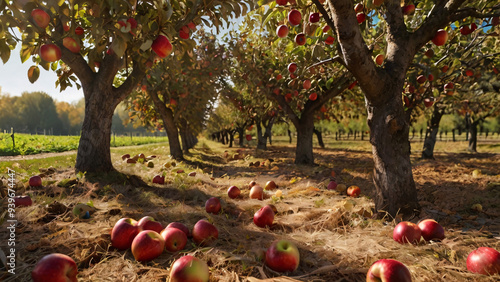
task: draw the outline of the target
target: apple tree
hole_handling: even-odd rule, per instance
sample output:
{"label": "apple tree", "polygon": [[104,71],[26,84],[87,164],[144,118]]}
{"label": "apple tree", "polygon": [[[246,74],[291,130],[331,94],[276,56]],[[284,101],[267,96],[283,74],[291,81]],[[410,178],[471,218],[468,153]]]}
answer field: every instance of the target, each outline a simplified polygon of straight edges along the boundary
{"label": "apple tree", "polygon": [[[434,1],[420,1],[415,5],[395,0],[365,1],[354,7],[355,2],[350,0],[303,1],[297,0],[276,8],[272,2],[267,9],[269,16],[279,18],[280,9],[290,10],[314,6],[335,35],[337,54],[341,65],[345,66],[358,82],[365,95],[366,107],[368,115],[367,120],[370,130],[370,141],[373,147],[374,167],[373,179],[377,192],[375,202],[377,211],[381,214],[387,213],[394,216],[399,213],[409,216],[418,212],[419,206],[410,160],[409,125],[401,97],[405,84],[407,71],[414,60],[417,53],[434,45],[438,48],[446,48],[447,35],[451,30],[451,23],[474,17],[481,21],[500,15],[496,1],[489,0],[475,1],[456,0]],[[288,23],[296,24],[297,20],[293,16],[282,20]]]}
{"label": "apple tree", "polygon": [[[208,2],[199,0],[151,1],[122,0],[112,1],[40,1],[14,0],[0,2],[0,56],[5,63],[17,44],[21,44],[21,59],[23,63],[31,58],[33,65],[28,72],[28,79],[33,82],[38,78],[41,67],[47,70],[56,71],[59,77],[56,83],[62,91],[69,86],[75,85],[83,89],[85,100],[85,114],[75,167],[77,171],[104,172],[113,170],[110,154],[111,123],[114,110],[119,103],[128,96],[141,80],[152,65],[162,59],[170,60],[174,43],[176,56],[183,53],[189,46],[181,43],[181,38],[189,34],[189,26],[203,23],[218,25],[222,24],[222,19],[240,15],[253,5],[252,1],[212,1]],[[114,80],[120,75],[124,79]]]}

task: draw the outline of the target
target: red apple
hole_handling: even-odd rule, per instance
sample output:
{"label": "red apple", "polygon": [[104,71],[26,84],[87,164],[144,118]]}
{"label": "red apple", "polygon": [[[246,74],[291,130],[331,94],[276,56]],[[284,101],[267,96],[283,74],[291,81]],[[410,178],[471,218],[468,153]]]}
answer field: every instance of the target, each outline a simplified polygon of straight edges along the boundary
{"label": "red apple", "polygon": [[287,36],[289,31],[288,27],[285,25],[281,25],[277,27],[276,32],[277,36],[281,38],[283,38]]}
{"label": "red apple", "polygon": [[35,175],[35,176],[30,177],[29,182],[29,186],[34,187],[38,187],[42,185],[42,180],[40,176],[39,175]]}
{"label": "red apple", "polygon": [[270,180],[272,181],[268,181],[265,186],[265,188],[264,186],[265,190],[273,190],[279,187],[278,186],[275,182],[276,181]]}
{"label": "red apple", "polygon": [[251,181],[248,186],[250,187],[248,188],[251,188],[256,185],[256,181]]}
{"label": "red apple", "polygon": [[378,54],[375,59],[376,64],[380,66],[383,64],[385,57],[383,54]]}
{"label": "red apple", "polygon": [[432,40],[433,43],[437,46],[441,46],[445,44],[448,38],[448,33],[443,29],[439,29],[436,33]]}
{"label": "red apple", "polygon": [[212,224],[205,220],[199,220],[194,226],[192,232],[193,241],[197,244],[203,246],[207,246],[211,244],[217,240],[218,236],[218,229]]}
{"label": "red apple", "polygon": [[227,192],[229,197],[229,198],[233,199],[237,198],[240,194],[241,193],[240,189],[236,186],[232,186],[230,187],[229,188]]}
{"label": "red apple", "polygon": [[291,62],[288,66],[288,70],[290,73],[294,73],[297,69],[297,64],[292,62],[292,64]]}
{"label": "red apple", "polygon": [[358,81],[357,80],[355,81],[348,86],[348,89],[351,90],[357,85]]}
{"label": "red apple", "polygon": [[30,206],[32,205],[32,201],[31,197],[27,195],[28,196],[16,196],[12,199],[14,199],[14,203],[15,207],[24,206]]}
{"label": "red apple", "polygon": [[71,29],[68,23],[64,23],[63,25],[63,29],[66,33],[67,32]]}
{"label": "red apple", "polygon": [[116,222],[116,223],[112,230],[111,235],[111,240],[113,247],[118,248],[116,249],[122,250],[130,248],[134,239],[139,232],[143,230],[138,226],[136,221],[130,218],[123,218]]}
{"label": "red apple", "polygon": [[31,15],[36,25],[43,29],[45,29],[48,25],[50,22],[50,17],[48,13],[41,9],[34,9],[33,11],[32,9]]}
{"label": "red apple", "polygon": [[411,222],[405,221],[398,223],[393,232],[393,239],[399,243],[403,244],[405,243],[409,243],[416,244],[420,241],[421,235],[421,231],[419,227],[415,224]]}
{"label": "red apple", "polygon": [[445,91],[449,89],[453,89],[454,88],[454,84],[451,82],[447,83],[444,85],[444,87]]}
{"label": "red apple", "polygon": [[317,99],[317,93],[315,92],[311,93],[309,96],[309,100],[314,101]]}
{"label": "red apple", "polygon": [[319,22],[320,18],[320,14],[317,12],[313,12],[315,13],[311,13],[309,17],[309,21],[310,23],[314,23]]}
{"label": "red apple", "polygon": [[256,185],[252,187],[250,191],[249,196],[252,199],[256,199],[263,200],[263,198],[264,192],[262,187],[258,185]]}
{"label": "red apple", "polygon": [[75,28],[75,34],[80,36],[84,34],[84,29],[81,27],[79,26]]}
{"label": "red apple", "polygon": [[295,271],[298,267],[300,260],[300,254],[298,249],[292,242],[285,240],[275,240],[271,245],[266,251],[265,262],[268,267],[275,271],[280,272],[290,272]]}
{"label": "red apple", "polygon": [[276,77],[276,80],[281,80],[282,79],[282,75],[280,74],[279,73]]}
{"label": "red apple", "polygon": [[431,74],[429,74],[427,79],[431,82],[434,80],[434,76]]}
{"label": "red apple", "polygon": [[357,186],[352,186],[348,187],[347,191],[347,195],[351,197],[359,197],[359,196],[361,192],[360,188]]}
{"label": "red apple", "polygon": [[362,12],[364,8],[364,5],[361,3],[357,3],[354,7],[354,11],[357,13]]}
{"label": "red apple", "polygon": [[361,13],[357,13],[356,16],[356,17],[358,24],[360,24],[364,22],[366,18],[366,15],[364,13],[360,12]]}
{"label": "red apple", "polygon": [[334,43],[335,39],[333,36],[328,36],[325,40],[325,44],[330,45],[332,45]]}
{"label": "red apple", "polygon": [[195,257],[187,255],[176,260],[173,264],[170,271],[170,282],[209,282],[209,268],[205,262]]}
{"label": "red apple", "polygon": [[477,27],[476,23],[471,23],[471,27],[470,28],[472,32],[476,30],[477,28]]}
{"label": "red apple", "polygon": [[287,4],[288,0],[276,0],[276,4],[278,5],[282,5],[282,6]]}
{"label": "red apple", "polygon": [[299,33],[295,36],[295,40],[296,44],[301,46],[306,44],[306,35],[303,33]]}
{"label": "red apple", "polygon": [[32,270],[31,275],[33,282],[77,282],[77,277],[78,271],[77,266],[74,260],[70,257],[64,254],[57,253],[53,253],[43,257],[42,259],[38,261],[34,269]]}
{"label": "red apple", "polygon": [[122,155],[121,159],[122,157],[122,161],[123,160],[127,159],[131,157],[130,154],[125,154],[123,155]]}
{"label": "red apple", "polygon": [[252,136],[248,134],[246,136],[246,140],[249,141],[253,140],[252,139]]}
{"label": "red apple", "polygon": [[420,84],[421,84],[425,83],[426,79],[427,78],[423,75],[419,75],[417,78],[417,82]]}
{"label": "red apple", "polygon": [[167,37],[163,35],[159,35],[153,42],[151,47],[154,52],[161,58],[163,58],[167,56],[172,52],[172,48],[173,48],[170,42]]}
{"label": "red apple", "polygon": [[216,197],[212,197],[208,199],[205,204],[205,209],[207,213],[217,214],[219,213],[221,209],[221,205],[220,200]]}
{"label": "red apple", "polygon": [[433,99],[429,98],[425,98],[424,101],[425,108],[426,106],[427,108],[432,106],[434,102]]}
{"label": "red apple", "polygon": [[465,75],[470,77],[474,75],[474,72],[471,70],[466,70],[465,73]]}
{"label": "red apple", "polygon": [[173,222],[169,224],[168,224],[166,228],[176,228],[184,232],[188,238],[192,236],[191,235],[188,227],[182,223],[178,222]]}
{"label": "red apple", "polygon": [[387,282],[412,282],[411,274],[406,266],[400,262],[395,260],[389,259],[381,259],[372,264],[370,268],[367,273],[366,280],[368,282],[376,282],[380,281]]}
{"label": "red apple", "polygon": [[164,184],[165,177],[164,176],[156,175],[155,175],[152,181],[153,183],[160,184]]}
{"label": "red apple", "polygon": [[159,233],[164,240],[165,244],[165,249],[170,252],[177,252],[183,250],[187,243],[187,235],[181,230],[177,228],[173,227],[170,228],[166,228]]}
{"label": "red apple", "polygon": [[128,18],[127,21],[127,23],[130,23],[131,27],[132,30],[137,28],[137,24],[138,25],[136,20],[133,18]]}
{"label": "red apple", "polygon": [[373,4],[376,6],[379,6],[383,4],[384,2],[384,0],[373,0]]}
{"label": "red apple", "polygon": [[410,15],[414,14],[415,10],[415,5],[411,4],[407,5],[406,5],[402,7],[402,11],[404,15]]}
{"label": "red apple", "polygon": [[311,88],[311,81],[308,79],[306,79],[303,83],[303,88],[307,90]]}
{"label": "red apple", "polygon": [[331,28],[328,24],[324,26],[322,30],[324,34],[325,33],[329,31],[330,29],[331,31]]}
{"label": "red apple", "polygon": [[427,241],[434,240],[443,240],[445,237],[444,230],[442,226],[434,220],[432,219],[426,219],[418,223],[418,227],[420,228],[422,237]]}
{"label": "red apple", "polygon": [[60,48],[57,45],[49,43],[51,44],[45,44],[41,46],[40,51],[40,55],[43,60],[49,62],[53,62],[58,61],[61,57],[61,52]]}
{"label": "red apple", "polygon": [[445,67],[444,65],[441,70],[444,74],[445,73],[448,71],[449,67],[445,65]]}
{"label": "red apple", "polygon": [[179,37],[183,39],[188,39],[190,35],[190,31],[188,27],[186,26],[182,27],[179,31]]}
{"label": "red apple", "polygon": [[334,181],[330,181],[330,182],[327,187],[328,190],[335,190],[337,186],[337,183]]}
{"label": "red apple", "polygon": [[481,274],[485,275],[489,275],[500,274],[500,253],[496,250],[492,248],[486,247],[480,247],[473,251],[468,255],[466,263],[467,265],[467,269],[472,272]]}
{"label": "red apple", "polygon": [[75,40],[74,38],[70,37],[65,37],[63,40],[63,46],[69,50],[74,53],[79,53],[81,49],[80,43]]}
{"label": "red apple", "polygon": [[463,25],[465,26],[460,27],[460,33],[463,35],[470,35],[468,34],[472,33],[472,31],[468,25]]}
{"label": "red apple", "polygon": [[152,217],[150,216],[145,216],[138,221],[137,226],[138,226],[143,230],[152,230],[158,232],[156,233],[160,233],[163,229],[163,227],[161,223],[157,221]]}
{"label": "red apple", "polygon": [[299,10],[294,9],[290,11],[288,15],[288,20],[291,25],[296,26],[300,24],[302,17],[302,16]]}
{"label": "red apple", "polygon": [[152,230],[144,230],[139,233],[134,239],[132,243],[131,250],[134,257],[137,261],[149,261],[154,259],[161,255],[165,246],[165,242],[162,236],[156,232]]}
{"label": "red apple", "polygon": [[274,212],[271,206],[267,205],[257,211],[254,215],[253,220],[254,224],[258,226],[259,227],[264,228],[267,226],[271,227],[273,223],[274,219]]}

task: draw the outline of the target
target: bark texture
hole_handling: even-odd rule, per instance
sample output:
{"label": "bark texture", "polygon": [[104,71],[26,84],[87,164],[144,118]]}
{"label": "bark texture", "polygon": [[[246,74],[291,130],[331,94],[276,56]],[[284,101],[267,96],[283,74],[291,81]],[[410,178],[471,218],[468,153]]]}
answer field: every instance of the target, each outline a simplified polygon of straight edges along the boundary
{"label": "bark texture", "polygon": [[423,149],[421,157],[423,159],[434,159],[433,153],[436,141],[437,141],[437,136],[441,119],[445,111],[440,110],[435,104],[431,119],[427,127],[426,134],[423,146]]}

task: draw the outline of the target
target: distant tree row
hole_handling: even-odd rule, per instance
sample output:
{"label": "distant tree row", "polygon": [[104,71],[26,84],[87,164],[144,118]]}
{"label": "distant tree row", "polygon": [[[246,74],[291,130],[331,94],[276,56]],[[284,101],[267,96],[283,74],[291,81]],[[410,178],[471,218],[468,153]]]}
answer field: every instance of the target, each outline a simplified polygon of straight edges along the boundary
{"label": "distant tree row", "polygon": [[[11,128],[20,133],[64,135],[80,135],[81,128],[83,120],[85,107],[85,103],[83,99],[77,102],[72,103],[55,101],[51,96],[44,92],[25,92],[20,96],[14,96],[4,93],[0,93],[0,130],[10,132]],[[145,133],[146,129],[129,124],[125,126],[123,123],[124,118],[128,118],[128,114],[124,112],[123,107],[118,107],[113,117],[113,132],[117,134],[141,133]]]}

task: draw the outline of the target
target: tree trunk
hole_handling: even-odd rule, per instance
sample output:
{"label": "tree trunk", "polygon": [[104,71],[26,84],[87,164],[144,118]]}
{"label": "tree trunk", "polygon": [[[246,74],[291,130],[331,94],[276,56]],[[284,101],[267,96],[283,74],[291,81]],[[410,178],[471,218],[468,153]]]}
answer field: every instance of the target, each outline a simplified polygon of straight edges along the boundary
{"label": "tree trunk", "polygon": [[381,215],[386,212],[393,216],[401,213],[407,216],[414,215],[419,208],[415,184],[413,178],[410,157],[409,125],[406,119],[401,98],[402,81],[400,85],[390,85],[383,92],[393,95],[381,96],[376,103],[367,100],[366,104],[368,116],[367,119],[370,130],[370,141],[372,147],[374,162],[374,170],[373,179],[376,189],[377,195],[375,198],[375,209]]}
{"label": "tree trunk", "polygon": [[313,147],[313,143],[314,117],[313,112],[309,112],[312,113],[308,115],[304,113],[299,120],[298,124],[296,125],[297,131],[297,138],[296,149],[295,164],[314,165]]}
{"label": "tree trunk", "polygon": [[272,128],[274,124],[275,118],[273,117],[271,117],[268,122],[265,128],[265,132],[264,137],[268,139],[269,140],[269,144],[272,145]]}
{"label": "tree trunk", "polygon": [[108,172],[114,170],[111,160],[110,149],[112,119],[114,111],[119,101],[108,97],[112,95],[106,95],[101,92],[93,92],[85,102],[85,114],[77,154],[75,169],[82,172]]}
{"label": "tree trunk", "polygon": [[258,141],[257,145],[257,149],[266,150],[267,150],[267,138],[264,133],[263,135],[262,129],[262,125],[260,120],[256,120],[256,123],[255,123],[257,130],[257,141]]}
{"label": "tree trunk", "polygon": [[153,100],[155,107],[159,112],[163,122],[168,138],[170,154],[174,159],[183,160],[183,153],[179,139],[179,134],[177,126],[175,124],[174,115],[171,109],[166,107],[164,103],[160,100],[157,93],[151,90],[150,95]]}
{"label": "tree trunk", "polygon": [[422,159],[434,159],[433,154],[434,149],[437,139],[437,135],[439,128],[440,121],[445,111],[438,110],[440,109],[435,105],[432,116],[427,128],[421,156]]}
{"label": "tree trunk", "polygon": [[477,131],[478,133],[477,127],[477,123],[475,122],[471,122],[469,128],[469,139],[468,150],[472,152],[477,152]]}
{"label": "tree trunk", "polygon": [[320,146],[320,147],[324,149],[325,147],[322,136],[322,132],[318,130],[315,128],[314,127],[313,131],[316,136],[318,140],[318,142]]}
{"label": "tree trunk", "polygon": [[234,137],[235,132],[234,130],[230,130],[229,133],[229,147],[231,148],[233,147]]}
{"label": "tree trunk", "polygon": [[245,141],[244,133],[244,129],[245,131],[244,127],[238,127],[237,130],[239,137],[239,147],[244,147],[244,139]]}

